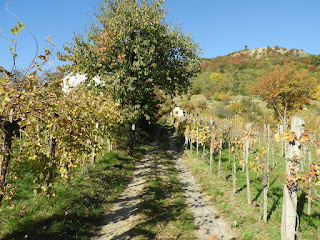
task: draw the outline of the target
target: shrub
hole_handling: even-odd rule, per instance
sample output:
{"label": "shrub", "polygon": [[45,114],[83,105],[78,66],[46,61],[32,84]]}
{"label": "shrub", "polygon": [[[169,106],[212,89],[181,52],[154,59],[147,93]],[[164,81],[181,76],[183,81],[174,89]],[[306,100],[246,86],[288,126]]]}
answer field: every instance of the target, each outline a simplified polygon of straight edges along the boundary
{"label": "shrub", "polygon": [[203,110],[207,109],[208,105],[208,104],[207,100],[199,100],[197,104],[197,107],[202,110]]}
{"label": "shrub", "polygon": [[233,114],[229,109],[222,105],[220,105],[216,107],[215,111],[215,115],[220,118],[230,118],[234,115]]}

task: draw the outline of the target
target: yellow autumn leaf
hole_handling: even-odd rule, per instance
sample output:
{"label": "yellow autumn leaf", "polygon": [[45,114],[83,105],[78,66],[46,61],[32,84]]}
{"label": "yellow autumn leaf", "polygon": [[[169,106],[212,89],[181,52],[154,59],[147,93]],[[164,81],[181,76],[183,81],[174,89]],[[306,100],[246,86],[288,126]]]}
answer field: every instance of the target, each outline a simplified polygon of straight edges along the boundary
{"label": "yellow autumn leaf", "polygon": [[244,160],[239,160],[239,164],[242,166],[245,166],[245,164]]}
{"label": "yellow autumn leaf", "polygon": [[283,133],[282,137],[280,138],[283,140],[288,140],[290,133]]}
{"label": "yellow autumn leaf", "polygon": [[252,170],[256,167],[256,163],[255,162],[251,162],[249,163],[250,165],[250,169]]}

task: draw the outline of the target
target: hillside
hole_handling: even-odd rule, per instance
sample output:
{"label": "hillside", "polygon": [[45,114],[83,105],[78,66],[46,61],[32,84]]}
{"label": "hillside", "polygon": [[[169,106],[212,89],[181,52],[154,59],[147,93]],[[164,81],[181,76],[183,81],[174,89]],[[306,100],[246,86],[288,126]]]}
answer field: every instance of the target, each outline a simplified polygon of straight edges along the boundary
{"label": "hillside", "polygon": [[[240,114],[268,112],[272,113],[266,108],[266,104],[258,100],[257,96],[252,95],[252,85],[257,82],[259,78],[272,71],[278,66],[286,65],[291,66],[298,71],[305,69],[312,78],[320,79],[320,55],[311,55],[302,50],[290,49],[276,46],[274,47],[265,47],[253,49],[246,49],[210,59],[203,59],[201,63],[201,70],[197,76],[192,79],[189,94],[180,101],[187,111],[198,111],[206,109],[209,111],[214,111],[222,117],[229,117],[235,114]],[[241,101],[242,105],[238,105]]]}
{"label": "hillside", "polygon": [[275,65],[282,64],[285,62],[290,62],[306,64],[303,67],[315,65],[317,67],[320,63],[320,59],[319,55],[311,55],[302,50],[294,49],[288,49],[281,47],[276,46],[274,47],[264,47],[253,49],[245,49],[238,51],[233,52],[224,56],[219,56],[214,58],[208,59],[203,59],[201,66],[201,70],[205,70],[210,67],[213,71],[217,71],[219,72],[224,71],[224,68],[229,66],[239,70],[249,68],[262,68],[268,65]]}
{"label": "hillside", "polygon": [[246,49],[235,53],[231,53],[231,56],[235,57],[241,54],[245,54],[251,57],[256,59],[265,58],[276,58],[280,56],[291,57],[295,58],[306,57],[310,56],[311,55],[302,50],[294,49],[288,49],[281,47],[276,46],[274,47],[264,47],[252,49]]}

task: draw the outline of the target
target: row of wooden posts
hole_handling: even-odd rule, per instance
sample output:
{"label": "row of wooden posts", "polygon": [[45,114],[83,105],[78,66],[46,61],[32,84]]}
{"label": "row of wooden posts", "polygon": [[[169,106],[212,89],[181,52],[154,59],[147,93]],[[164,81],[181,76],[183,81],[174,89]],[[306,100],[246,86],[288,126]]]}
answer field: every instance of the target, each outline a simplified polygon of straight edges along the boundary
{"label": "row of wooden posts", "polygon": [[[304,132],[304,128],[305,124],[303,119],[298,117],[293,117],[292,119],[290,132],[295,132],[297,138],[291,143],[282,139],[279,142],[279,156],[281,160],[285,154],[286,166],[286,173],[290,175],[291,173],[291,168],[296,162],[292,159],[298,158],[300,163],[301,171],[308,170],[305,166],[308,158],[309,167],[312,161],[311,154],[311,150],[307,151],[311,146],[306,143],[302,147],[301,143],[297,140]],[[297,213],[297,188],[290,188],[284,183],[283,194],[283,199],[281,227],[281,240],[294,240],[299,235],[298,230],[298,221],[299,217]],[[262,182],[262,195],[260,207],[260,216],[266,224],[267,222],[267,206],[269,185],[270,181],[269,177],[270,157],[270,148],[274,168],[277,164],[274,152],[274,144],[271,144],[272,140],[271,130],[269,125],[264,125],[264,142],[266,145],[266,152],[263,169]],[[245,137],[245,143],[243,147],[243,158],[245,162],[242,170],[243,172],[245,167],[247,187],[247,201],[250,206],[252,204],[250,186],[249,167],[250,141],[250,137]],[[233,156],[232,171],[232,176],[233,192],[236,193],[236,155]],[[221,151],[223,143],[220,138],[218,169],[218,177],[225,175],[221,167]],[[197,127],[197,135],[195,143],[198,158],[200,157],[199,152],[199,130]],[[210,145],[210,172],[212,171],[213,165],[213,159],[214,149]],[[186,137],[185,140],[185,144],[189,146],[190,150],[193,150],[193,140]],[[277,132],[281,137],[285,131],[282,125],[278,125]],[[311,215],[311,198],[308,199],[307,215]],[[231,140],[228,143],[229,153],[229,164],[231,160],[230,157],[231,153],[230,150]],[[245,128],[249,132],[251,128],[251,124],[246,124]],[[205,144],[203,144],[203,153],[202,158],[205,158]],[[259,136],[259,148],[261,143],[261,139]],[[309,189],[308,193],[311,197],[311,189]],[[315,150],[317,150],[317,146],[315,146]],[[212,120],[210,124],[212,125]]]}

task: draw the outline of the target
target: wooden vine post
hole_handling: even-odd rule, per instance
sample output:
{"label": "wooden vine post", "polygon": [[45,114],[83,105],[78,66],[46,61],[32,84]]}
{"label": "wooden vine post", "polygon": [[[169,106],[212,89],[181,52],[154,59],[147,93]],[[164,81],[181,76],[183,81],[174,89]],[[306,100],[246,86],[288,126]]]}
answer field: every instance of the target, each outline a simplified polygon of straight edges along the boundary
{"label": "wooden vine post", "polygon": [[218,178],[220,178],[222,170],[221,167],[221,163],[222,165],[221,161],[222,147],[222,137],[220,138],[219,151],[219,155],[218,170]]}
{"label": "wooden vine post", "polygon": [[215,127],[215,123],[212,119],[210,123],[211,130],[210,133],[211,131],[210,142],[210,173],[212,170],[213,161],[214,147],[215,136],[214,131]]}
{"label": "wooden vine post", "polygon": [[286,141],[286,149],[285,153],[286,165],[286,180],[284,184],[283,199],[282,211],[281,226],[281,240],[295,240],[296,235],[297,231],[297,221],[298,217],[297,210],[297,183],[292,180],[296,172],[299,167],[299,161],[301,158],[301,143],[297,140],[304,132],[305,121],[301,118],[297,117],[293,117],[291,124],[291,132],[294,132],[296,136],[295,140],[290,139],[289,141]]}
{"label": "wooden vine post", "polygon": [[196,136],[196,144],[197,158],[199,158],[199,128],[197,125]]}
{"label": "wooden vine post", "polygon": [[233,193],[236,193],[236,157],[234,153],[233,158],[232,173],[233,190]]}
{"label": "wooden vine post", "polygon": [[232,121],[231,123],[231,127],[229,128],[228,139],[228,162],[231,163],[231,149],[232,135]]}
{"label": "wooden vine post", "polygon": [[268,124],[267,129],[267,146],[265,158],[264,167],[264,171],[262,183],[262,187],[263,193],[262,191],[263,205],[263,220],[266,224],[267,222],[267,195],[269,188],[269,161],[270,155],[269,157],[270,139],[270,127]]}
{"label": "wooden vine post", "polygon": [[251,196],[250,183],[249,166],[249,160],[248,162],[249,152],[250,140],[248,139],[246,139],[245,144],[245,162],[246,174],[247,190],[247,199],[248,205],[251,205]]}
{"label": "wooden vine post", "polygon": [[[249,164],[249,154],[250,144],[250,140],[248,136],[246,136],[245,139],[245,143],[244,150],[245,148],[244,154],[245,152],[245,162],[246,174],[247,192],[247,199],[248,205],[250,205],[252,204],[251,199],[250,179]],[[251,124],[247,123],[246,126],[247,133],[249,133],[251,129]]]}
{"label": "wooden vine post", "polygon": [[202,143],[203,150],[202,159],[204,163],[206,157],[205,150],[205,143]]}
{"label": "wooden vine post", "polygon": [[[131,129],[129,137],[129,152],[128,152],[131,157],[133,154],[134,138],[136,127],[134,123],[132,123],[131,128]],[[111,147],[110,147],[111,149],[113,148]]]}
{"label": "wooden vine post", "polygon": [[93,145],[92,143],[91,164],[94,164],[96,160],[97,154],[98,137],[98,135],[99,123],[97,122],[95,125],[94,141]]}
{"label": "wooden vine post", "polygon": [[[307,213],[310,217],[311,214],[311,195],[312,191],[311,184],[311,178],[309,178],[309,186],[308,193],[309,197],[308,198]],[[312,159],[311,158],[311,151],[308,151],[308,164],[309,162],[308,166],[311,166]]]}
{"label": "wooden vine post", "polygon": [[[49,169],[47,177],[46,187],[49,188],[51,182],[54,174],[54,170],[53,170],[56,166],[55,167],[56,149],[57,143],[55,138],[53,135],[57,130],[57,125],[55,122],[53,125],[53,129],[51,134],[50,135],[50,145],[49,143],[50,159],[51,160],[48,164]],[[69,182],[71,177],[69,178],[68,176],[68,182]],[[69,173],[69,169],[67,169],[68,175]]]}
{"label": "wooden vine post", "polygon": [[0,127],[4,132],[4,138],[3,153],[1,157],[0,170],[0,202],[1,202],[4,195],[4,190],[8,167],[11,157],[11,152],[12,142],[14,135],[19,135],[20,126],[18,125],[19,119],[15,121],[13,118],[14,111],[11,108],[9,116],[9,121],[0,119]]}

